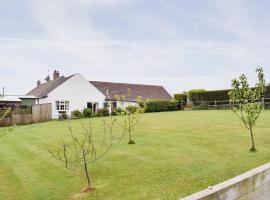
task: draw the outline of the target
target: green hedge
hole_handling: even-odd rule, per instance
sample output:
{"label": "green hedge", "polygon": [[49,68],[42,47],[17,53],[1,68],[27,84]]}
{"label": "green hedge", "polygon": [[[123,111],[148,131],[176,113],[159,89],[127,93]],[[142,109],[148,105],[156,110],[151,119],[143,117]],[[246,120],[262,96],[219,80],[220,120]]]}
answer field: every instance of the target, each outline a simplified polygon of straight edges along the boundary
{"label": "green hedge", "polygon": [[193,96],[194,92],[195,94],[199,92],[206,92],[206,90],[202,89],[193,89],[189,91],[187,95],[188,95],[188,99],[191,100],[193,100]]}
{"label": "green hedge", "polygon": [[157,112],[172,111],[176,111],[181,109],[181,104],[180,106],[179,101],[175,100],[153,100],[151,101],[147,101],[146,104],[147,107],[146,112]]}
{"label": "green hedge", "polygon": [[270,98],[270,86],[267,86],[266,89],[265,98]]}
{"label": "green hedge", "polygon": [[[217,90],[215,91],[193,91],[191,94],[191,98],[190,100],[194,101],[192,102],[207,101],[218,101],[229,100],[229,97],[228,92],[231,90]],[[266,89],[265,98],[270,98],[270,86],[267,86]]]}
{"label": "green hedge", "polygon": [[231,90],[217,90],[215,91],[196,92],[193,92],[192,94],[192,98],[191,100],[196,102],[197,101],[216,101],[229,100],[229,97],[228,92]]}
{"label": "green hedge", "polygon": [[180,101],[187,101],[187,94],[181,93],[183,94],[174,94],[174,99]]}

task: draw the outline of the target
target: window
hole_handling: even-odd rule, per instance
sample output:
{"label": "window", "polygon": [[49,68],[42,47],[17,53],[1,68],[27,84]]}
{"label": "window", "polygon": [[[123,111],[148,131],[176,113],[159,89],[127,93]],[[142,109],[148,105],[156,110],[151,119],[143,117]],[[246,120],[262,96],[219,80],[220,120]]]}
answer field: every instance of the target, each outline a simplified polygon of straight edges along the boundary
{"label": "window", "polygon": [[61,111],[65,111],[69,110],[69,101],[56,101],[56,110]]}

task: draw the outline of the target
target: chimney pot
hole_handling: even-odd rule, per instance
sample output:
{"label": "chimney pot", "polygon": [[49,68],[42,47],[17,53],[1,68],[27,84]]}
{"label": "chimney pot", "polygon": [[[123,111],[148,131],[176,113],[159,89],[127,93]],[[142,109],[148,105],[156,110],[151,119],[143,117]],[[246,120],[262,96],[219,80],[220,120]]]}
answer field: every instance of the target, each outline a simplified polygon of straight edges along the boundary
{"label": "chimney pot", "polygon": [[48,75],[45,79],[46,82],[50,82],[50,76]]}
{"label": "chimney pot", "polygon": [[55,80],[59,78],[60,76],[59,71],[55,70],[54,71],[53,76],[53,80]]}
{"label": "chimney pot", "polygon": [[41,81],[39,79],[37,82],[37,87],[41,86]]}

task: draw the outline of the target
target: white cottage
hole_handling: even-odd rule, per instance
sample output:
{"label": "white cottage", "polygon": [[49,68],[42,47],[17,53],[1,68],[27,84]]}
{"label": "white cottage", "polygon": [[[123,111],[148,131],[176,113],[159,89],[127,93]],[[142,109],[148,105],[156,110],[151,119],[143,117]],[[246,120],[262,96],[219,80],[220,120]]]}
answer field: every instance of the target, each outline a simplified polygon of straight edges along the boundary
{"label": "white cottage", "polygon": [[75,74],[67,77],[61,76],[58,71],[54,71],[53,78],[51,81],[50,76],[45,77],[46,82],[42,84],[38,80],[37,85],[34,89],[26,94],[30,96],[34,96],[38,99],[36,103],[39,104],[52,103],[52,118],[58,118],[59,114],[64,113],[71,116],[71,111],[76,110],[82,110],[85,108],[91,108],[95,113],[99,108],[103,108],[107,101],[113,101],[113,107],[126,106],[118,102],[113,98],[117,95],[126,95],[129,87],[133,93],[131,97],[130,102],[136,103],[137,96],[140,96],[145,99],[173,99],[170,95],[162,86],[146,85],[135,84],[117,83],[105,82],[93,81],[89,81],[80,74]]}

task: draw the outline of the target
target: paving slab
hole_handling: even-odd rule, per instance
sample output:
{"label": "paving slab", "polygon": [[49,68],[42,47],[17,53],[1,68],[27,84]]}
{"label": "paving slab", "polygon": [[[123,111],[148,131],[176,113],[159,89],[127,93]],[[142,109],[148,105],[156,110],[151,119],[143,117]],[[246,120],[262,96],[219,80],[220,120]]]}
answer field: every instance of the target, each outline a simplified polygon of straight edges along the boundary
{"label": "paving slab", "polygon": [[270,181],[267,182],[260,187],[244,196],[239,199],[240,200],[270,200]]}

